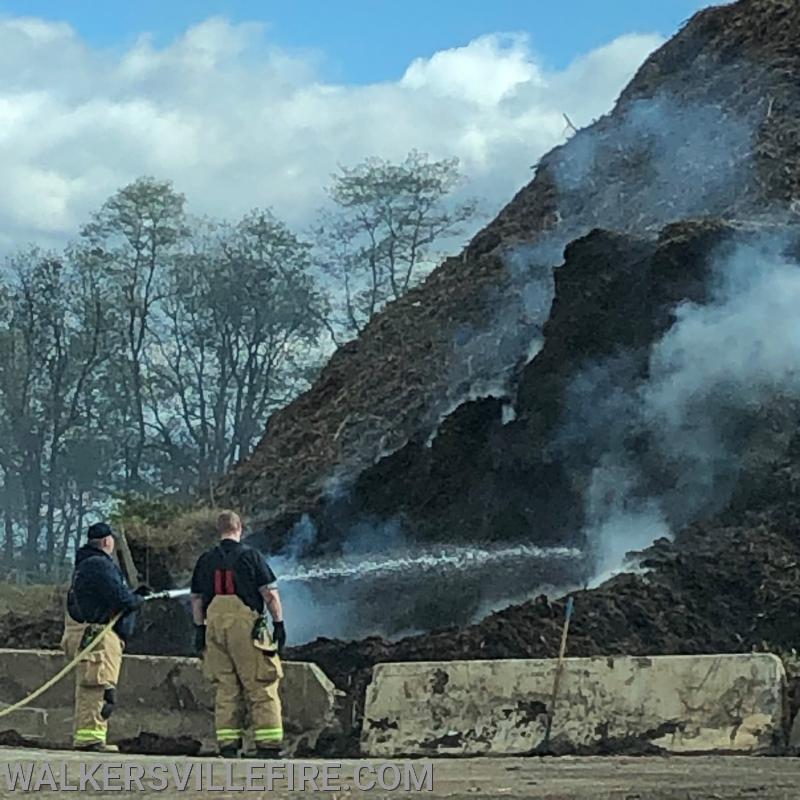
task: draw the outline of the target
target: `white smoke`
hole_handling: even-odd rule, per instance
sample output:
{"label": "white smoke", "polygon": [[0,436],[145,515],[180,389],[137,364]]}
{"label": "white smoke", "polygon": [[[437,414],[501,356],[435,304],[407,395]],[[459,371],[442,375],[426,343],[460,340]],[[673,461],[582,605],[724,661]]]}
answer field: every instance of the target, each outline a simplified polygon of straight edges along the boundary
{"label": "white smoke", "polygon": [[[730,419],[752,411],[753,404],[791,383],[786,353],[794,344],[787,339],[785,350],[771,339],[769,300],[782,292],[781,283],[798,279],[773,244],[742,248],[717,264],[710,300],[705,306],[685,304],[677,310],[674,326],[652,349],[646,381],[641,377],[641,354],[619,353],[584,369],[573,381],[567,396],[565,423],[554,445],[564,460],[585,477],[585,534],[594,556],[596,577],[605,577],[630,564],[625,554],[641,549],[703,513],[715,510],[730,498],[741,464]],[[745,205],[752,173],[752,150],[760,112],[735,116],[716,104],[689,103],[665,94],[621,104],[616,114],[577,134],[542,162],[555,182],[559,222],[548,238],[558,248],[596,228],[654,234],[668,223],[698,215],[726,215]],[[757,355],[765,347],[774,355],[766,365]],[[791,337],[791,327],[780,334]]]}
{"label": "white smoke", "polygon": [[697,405],[726,400],[735,404],[759,403],[778,392],[787,391],[794,395],[800,388],[798,361],[800,354],[800,271],[797,264],[786,260],[772,241],[760,246],[742,246],[718,268],[718,286],[709,305],[685,303],[676,309],[676,322],[654,349],[651,358],[651,372],[657,377],[647,385],[644,397],[655,421],[694,436],[698,428],[687,428],[696,417],[708,425],[710,415],[698,413]]}
{"label": "white smoke", "polygon": [[[579,132],[544,160],[557,189],[557,211],[554,216],[555,227],[532,243],[512,245],[502,255],[510,281],[492,300],[494,311],[487,331],[467,337],[467,344],[457,350],[460,368],[488,383],[487,375],[496,382],[499,370],[503,370],[503,387],[507,395],[513,395],[512,368],[533,359],[543,344],[542,329],[549,315],[554,295],[553,271],[563,262],[564,247],[598,227],[610,230],[657,230],[669,223],[698,214],[724,213],[737,196],[736,186],[744,186],[752,175],[751,156],[756,118],[732,117],[715,105],[691,105],[664,94],[630,103],[622,112]],[[494,396],[504,396],[495,387]]]}
{"label": "white smoke", "polygon": [[553,271],[561,261],[567,239],[562,231],[552,236],[545,236],[537,244],[516,245],[501,254],[509,279],[500,289],[490,290],[484,305],[493,310],[481,326],[462,325],[454,334],[452,351],[449,361],[448,388],[435,404],[435,421],[425,444],[430,447],[438,435],[441,424],[463,404],[487,398],[495,398],[504,401],[501,411],[501,421],[505,425],[516,417],[513,401],[515,379],[520,369],[534,358],[543,345],[543,327],[549,315],[554,295]]}
{"label": "white smoke", "polygon": [[[543,345],[543,328],[549,316],[554,296],[554,271],[562,262],[566,245],[597,227],[621,230],[661,226],[694,213],[719,213],[730,205],[733,184],[747,182],[755,119],[733,118],[714,105],[688,105],[665,95],[631,102],[622,112],[581,131],[544,159],[557,188],[557,207],[551,230],[538,234],[536,241],[504,246],[498,253],[506,269],[506,279],[483,297],[486,315],[471,325],[461,325],[452,332],[452,347],[443,369],[444,379],[415,425],[415,433],[426,435],[425,445],[430,447],[437,438],[441,424],[464,403],[491,397],[506,401],[505,418],[514,411],[515,383],[521,368],[535,357]],[[373,437],[339,467],[344,483],[350,485],[361,470],[397,452],[408,443],[407,430],[391,427]]]}
{"label": "white smoke", "polygon": [[[597,404],[595,425],[586,426],[585,409],[620,372],[618,359],[585,371],[573,384],[566,443],[583,434],[596,461],[591,473],[586,503],[586,537],[596,557],[595,570],[604,577],[624,567],[627,551],[639,550],[702,515],[715,512],[727,502],[749,459],[763,465],[781,455],[798,421],[791,411],[782,430],[763,412],[777,402],[787,404],[800,399],[800,266],[784,255],[786,240],[766,238],[755,244],[744,244],[715,262],[708,303],[685,302],[676,309],[674,324],[651,349],[647,379],[630,389],[620,388]],[[647,436],[649,452],[638,456],[631,442]]]}
{"label": "white smoke", "polygon": [[561,214],[572,227],[626,230],[664,225],[668,222],[697,215],[715,215],[728,212],[741,196],[751,177],[753,165],[753,141],[761,112],[756,108],[749,117],[731,114],[717,104],[692,104],[666,94],[628,103],[621,112],[576,135],[549,160],[559,193]]}
{"label": "white smoke", "polygon": [[587,499],[587,516],[589,527],[589,541],[596,560],[594,565],[595,579],[603,580],[629,564],[628,553],[645,548],[658,538],[670,535],[670,530],[657,500],[653,498],[641,498],[636,496],[635,489],[637,481],[628,468],[615,463],[612,458],[607,458],[593,471]]}

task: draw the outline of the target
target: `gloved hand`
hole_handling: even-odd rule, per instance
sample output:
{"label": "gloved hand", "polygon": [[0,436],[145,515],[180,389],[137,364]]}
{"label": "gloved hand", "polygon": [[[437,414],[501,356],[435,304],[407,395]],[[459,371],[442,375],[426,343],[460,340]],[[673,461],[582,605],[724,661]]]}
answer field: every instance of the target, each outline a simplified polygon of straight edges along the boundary
{"label": "gloved hand", "polygon": [[133,593],[143,598],[145,598],[153,594],[152,588],[145,584],[141,584],[135,589]]}
{"label": "gloved hand", "polygon": [[206,646],[206,624],[195,625],[195,639],[194,644],[196,655],[202,656]]}
{"label": "gloved hand", "polygon": [[273,624],[273,633],[272,637],[277,649],[278,655],[282,657],[286,642],[286,635],[284,621],[275,621]]}

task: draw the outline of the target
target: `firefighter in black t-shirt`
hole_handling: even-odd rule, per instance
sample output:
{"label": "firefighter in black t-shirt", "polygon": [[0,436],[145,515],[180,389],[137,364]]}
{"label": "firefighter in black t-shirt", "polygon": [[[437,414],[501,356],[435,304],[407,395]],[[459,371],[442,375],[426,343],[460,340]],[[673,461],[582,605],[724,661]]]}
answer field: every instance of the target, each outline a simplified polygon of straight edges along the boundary
{"label": "firefighter in black t-shirt", "polygon": [[[238,514],[225,510],[218,517],[217,527],[221,540],[219,544],[202,555],[196,564],[191,583],[192,610],[196,629],[196,648],[203,656],[204,671],[215,687],[215,728],[220,754],[235,758],[241,748],[246,714],[249,710],[257,754],[269,757],[278,754],[283,736],[281,706],[278,692],[279,682],[283,675],[280,659],[286,639],[280,599],[274,574],[259,552],[241,543],[242,524]],[[274,626],[270,637],[264,614],[267,609],[272,617]]]}

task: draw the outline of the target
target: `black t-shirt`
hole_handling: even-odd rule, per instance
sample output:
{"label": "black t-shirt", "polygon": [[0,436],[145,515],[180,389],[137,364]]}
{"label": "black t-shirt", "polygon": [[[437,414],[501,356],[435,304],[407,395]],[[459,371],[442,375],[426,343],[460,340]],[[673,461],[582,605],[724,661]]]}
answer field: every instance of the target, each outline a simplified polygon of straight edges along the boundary
{"label": "black t-shirt", "polygon": [[226,539],[201,556],[194,569],[191,584],[191,593],[202,595],[204,611],[215,597],[214,573],[218,569],[232,569],[234,574],[235,594],[248,606],[259,613],[263,613],[264,602],[259,589],[265,586],[275,586],[277,578],[261,554],[255,549],[236,541]]}

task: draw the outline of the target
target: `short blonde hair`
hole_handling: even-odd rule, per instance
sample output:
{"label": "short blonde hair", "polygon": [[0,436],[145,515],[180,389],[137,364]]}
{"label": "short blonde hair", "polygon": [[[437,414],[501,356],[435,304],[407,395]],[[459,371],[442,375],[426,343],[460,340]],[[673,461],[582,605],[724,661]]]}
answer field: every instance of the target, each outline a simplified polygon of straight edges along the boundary
{"label": "short blonde hair", "polygon": [[241,530],[242,526],[241,518],[236,512],[229,510],[225,510],[218,515],[217,522],[217,530],[220,535],[234,531]]}

